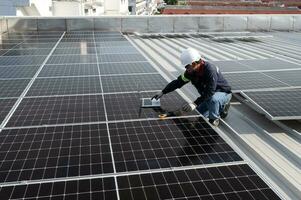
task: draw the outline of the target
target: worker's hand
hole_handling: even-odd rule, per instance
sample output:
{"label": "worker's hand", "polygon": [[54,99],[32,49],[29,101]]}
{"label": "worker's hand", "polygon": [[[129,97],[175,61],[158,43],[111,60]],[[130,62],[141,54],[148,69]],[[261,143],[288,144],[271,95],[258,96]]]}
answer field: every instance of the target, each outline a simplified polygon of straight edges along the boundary
{"label": "worker's hand", "polygon": [[188,103],[186,104],[182,107],[183,112],[184,111],[185,112],[190,112],[196,109],[197,105],[196,107],[196,104],[192,103]]}
{"label": "worker's hand", "polygon": [[151,100],[154,99],[158,100],[159,99],[163,96],[163,92],[161,91],[159,92],[151,98]]}

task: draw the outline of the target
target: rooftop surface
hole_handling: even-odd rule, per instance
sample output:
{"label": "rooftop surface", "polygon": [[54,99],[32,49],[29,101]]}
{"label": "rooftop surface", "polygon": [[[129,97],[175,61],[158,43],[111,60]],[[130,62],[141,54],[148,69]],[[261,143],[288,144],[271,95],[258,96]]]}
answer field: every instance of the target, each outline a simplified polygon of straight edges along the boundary
{"label": "rooftop surface", "polygon": [[[0,107],[0,131],[0,180],[1,184],[0,199],[30,199],[34,197],[58,199],[247,199],[298,199],[300,195],[300,152],[300,105],[300,81],[301,73],[300,32],[286,33],[277,32],[261,33],[240,32],[235,33],[141,34],[124,35],[120,32],[81,31],[73,32],[54,32],[33,32],[3,33],[0,60]],[[179,64],[179,53],[185,47],[193,47],[198,49],[206,60],[216,64],[222,70],[232,86],[235,94],[228,118],[217,128],[212,127],[203,117],[195,113],[160,120],[157,114],[177,110],[184,102],[195,100],[197,92],[189,85],[184,88],[163,97],[161,109],[140,108],[142,98],[150,97],[183,72]],[[289,99],[294,99],[294,103],[281,105]],[[276,110],[286,105],[283,113]]]}

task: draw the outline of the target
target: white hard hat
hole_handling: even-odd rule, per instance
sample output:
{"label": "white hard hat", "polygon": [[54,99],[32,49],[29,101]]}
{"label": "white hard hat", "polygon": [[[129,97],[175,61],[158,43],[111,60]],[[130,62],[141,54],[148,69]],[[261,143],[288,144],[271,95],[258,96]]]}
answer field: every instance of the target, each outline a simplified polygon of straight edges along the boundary
{"label": "white hard hat", "polygon": [[187,65],[192,64],[192,63],[200,60],[201,59],[201,55],[200,54],[196,49],[192,48],[188,48],[184,50],[183,50],[180,57],[182,66],[185,67]]}

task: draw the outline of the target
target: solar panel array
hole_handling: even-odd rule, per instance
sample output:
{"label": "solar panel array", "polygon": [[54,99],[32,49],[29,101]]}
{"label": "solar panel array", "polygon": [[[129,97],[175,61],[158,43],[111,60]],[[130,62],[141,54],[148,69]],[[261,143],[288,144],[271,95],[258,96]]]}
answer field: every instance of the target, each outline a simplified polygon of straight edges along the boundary
{"label": "solar panel array", "polygon": [[275,199],[279,198],[229,145],[205,120],[193,112],[178,118],[160,120],[157,114],[176,110],[185,103],[184,99],[176,92],[164,96],[161,101],[162,108],[140,108],[142,98],[151,97],[168,83],[138,50],[120,33],[116,32],[83,32],[12,33],[3,35],[3,45],[9,49],[2,49],[0,59],[1,88],[0,97],[0,118],[1,122],[0,147],[0,199],[31,199],[36,197],[50,199],[166,199],[176,198],[195,199],[205,198],[217,199],[224,198]]}

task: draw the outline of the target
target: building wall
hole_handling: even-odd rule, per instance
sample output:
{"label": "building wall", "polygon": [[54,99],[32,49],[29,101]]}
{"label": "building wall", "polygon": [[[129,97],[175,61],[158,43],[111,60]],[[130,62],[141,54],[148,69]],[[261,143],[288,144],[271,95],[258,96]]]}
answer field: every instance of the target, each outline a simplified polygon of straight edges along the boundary
{"label": "building wall", "polygon": [[128,4],[129,6],[128,0],[105,0],[104,2],[104,6],[105,14],[128,14]]}
{"label": "building wall", "polygon": [[16,14],[16,10],[13,4],[13,1],[11,0],[0,0],[0,16],[15,16]]}

